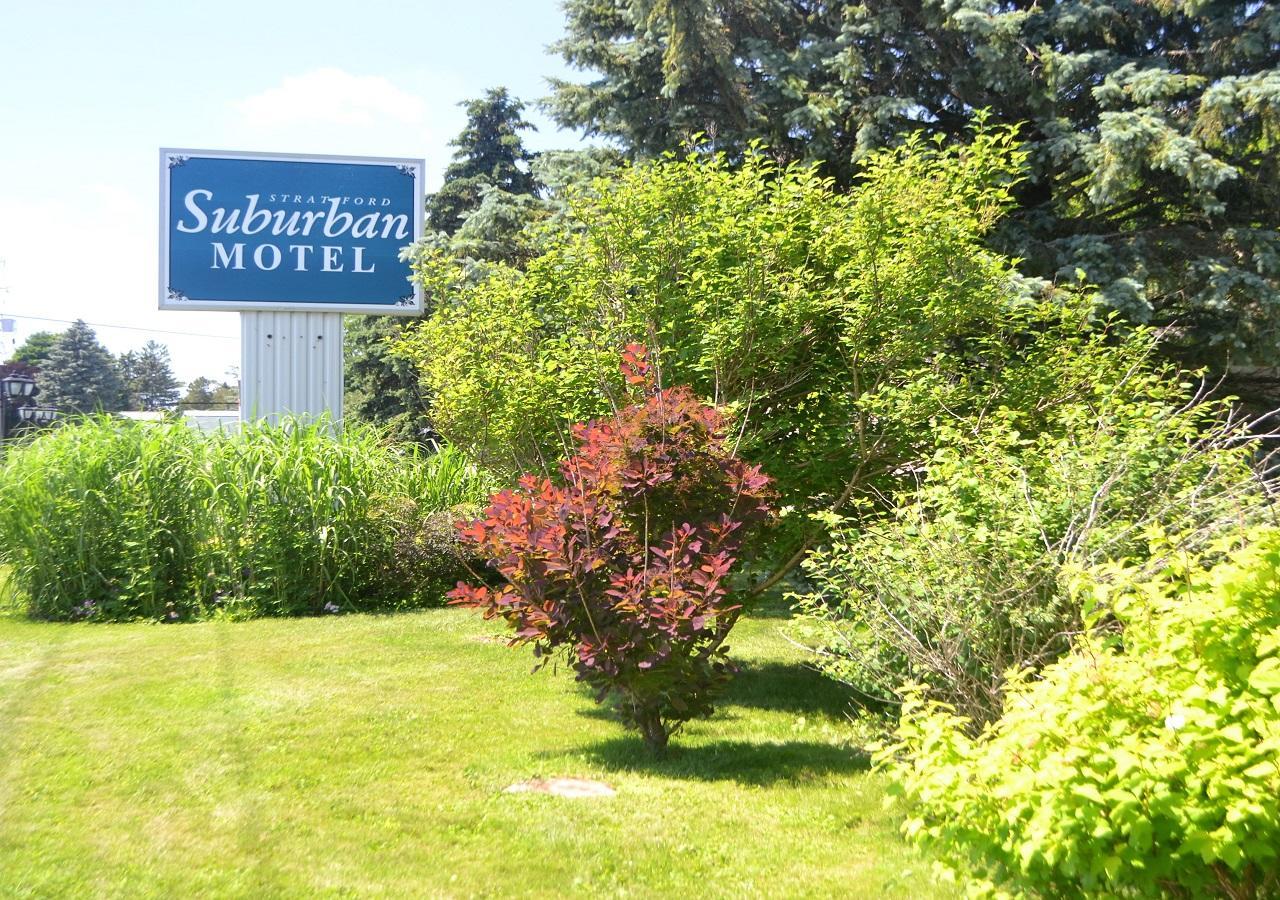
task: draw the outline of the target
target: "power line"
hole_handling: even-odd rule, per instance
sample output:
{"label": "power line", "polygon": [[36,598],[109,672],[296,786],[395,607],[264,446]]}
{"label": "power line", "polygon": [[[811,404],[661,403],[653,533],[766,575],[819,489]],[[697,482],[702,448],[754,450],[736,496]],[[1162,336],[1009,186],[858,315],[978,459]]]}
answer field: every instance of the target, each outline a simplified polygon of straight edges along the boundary
{"label": "power line", "polygon": [[[239,340],[238,336],[223,335],[158,329],[106,323],[86,322],[84,324],[99,328],[120,329],[155,334],[202,337],[231,340]],[[70,320],[0,312],[0,317],[66,324],[74,324],[75,320]]]}

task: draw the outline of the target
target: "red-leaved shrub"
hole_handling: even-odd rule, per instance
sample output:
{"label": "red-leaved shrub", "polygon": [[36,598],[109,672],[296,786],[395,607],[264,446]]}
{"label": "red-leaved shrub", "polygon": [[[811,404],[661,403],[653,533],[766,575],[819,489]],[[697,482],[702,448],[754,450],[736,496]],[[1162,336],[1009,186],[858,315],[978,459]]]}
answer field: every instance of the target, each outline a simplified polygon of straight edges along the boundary
{"label": "red-leaved shrub", "polygon": [[724,416],[684,387],[660,389],[644,347],[630,344],[623,355],[622,372],[642,397],[613,416],[573,426],[578,451],[561,463],[559,482],[526,474],[515,488],[494,494],[483,518],[460,528],[460,534],[505,580],[501,587],[461,584],[449,594],[452,603],[482,609],[486,618],[502,617],[516,629],[511,645],[533,643],[534,655],[545,660],[563,648],[578,677],[597,691],[597,701],[613,698],[625,722],[639,729],[646,743],[658,753],[685,720],[711,714],[711,699],[733,674],[724,642],[741,609],[731,601],[728,579],[747,531],[770,516],[768,477],[731,454]]}

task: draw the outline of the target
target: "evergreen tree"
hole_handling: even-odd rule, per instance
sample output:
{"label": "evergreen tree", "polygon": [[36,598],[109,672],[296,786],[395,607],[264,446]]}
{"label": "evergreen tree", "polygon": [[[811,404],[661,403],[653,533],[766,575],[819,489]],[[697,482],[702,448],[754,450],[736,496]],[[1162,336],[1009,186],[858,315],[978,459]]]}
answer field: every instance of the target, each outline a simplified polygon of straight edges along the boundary
{"label": "evergreen tree", "polygon": [[173,375],[168,347],[152,340],[146,343],[140,351],[124,353],[120,358],[119,367],[125,391],[127,406],[132,409],[153,410],[173,407],[179,400],[180,383]]}
{"label": "evergreen tree", "polygon": [[41,373],[43,391],[42,402],[58,407],[63,413],[89,413],[99,411],[119,411],[125,394],[116,361],[108,350],[98,342],[95,332],[82,320],[78,320],[59,336],[51,349]]}
{"label": "evergreen tree", "polygon": [[119,376],[123,394],[122,407],[128,410],[138,410],[146,408],[132,388],[136,377],[138,353],[128,350],[116,359],[116,365]]}
{"label": "evergreen tree", "polygon": [[[451,144],[456,150],[445,172],[441,189],[427,200],[427,225],[438,233],[427,240],[448,247],[451,253],[481,261],[517,262],[533,253],[524,236],[527,224],[547,215],[532,169],[538,158],[524,147],[520,133],[533,128],[522,116],[525,105],[502,88],[488,90],[483,97],[461,103],[467,113],[467,125]],[[397,317],[353,316],[345,319],[346,407],[352,418],[391,424],[394,431],[404,440],[423,441],[435,436],[429,424],[429,402],[420,387],[414,366],[389,354],[389,340],[402,336],[412,321]]]}
{"label": "evergreen tree", "polygon": [[[651,157],[697,140],[708,149],[740,153],[751,140],[762,140],[782,160],[808,158],[823,161],[831,174],[849,177],[855,135],[847,99],[840,98],[840,70],[830,58],[837,52],[844,4],[759,0],[713,3],[708,0],[625,0],[607,5],[587,0],[567,0],[567,35],[553,47],[572,65],[599,75],[587,84],[553,79],[549,109],[561,124],[616,140],[635,157]],[[825,109],[822,116],[803,115],[808,105]]]}
{"label": "evergreen tree", "polygon": [[16,347],[9,360],[14,363],[22,363],[38,369],[43,366],[53,345],[57,339],[58,335],[48,331],[39,331],[32,334],[20,345]]}
{"label": "evergreen tree", "polygon": [[840,183],[849,184],[857,158],[909,131],[963,135],[977,110],[989,110],[992,122],[1020,125],[1032,155],[1016,213],[994,239],[999,249],[1024,259],[1023,271],[1046,279],[1075,280],[1079,274],[1098,286],[1098,300],[1136,321],[1175,326],[1172,337],[1193,362],[1280,362],[1280,4],[1243,0],[1203,3],[1186,0],[1020,0],[994,5],[984,0],[871,0],[859,4],[816,0],[567,0],[567,36],[556,46],[567,61],[598,76],[586,85],[556,81],[549,109],[561,124],[615,139],[635,157],[677,148],[701,132],[702,146],[740,155],[752,140],[763,140],[780,159],[812,159]]}
{"label": "evergreen tree", "polygon": [[389,342],[403,334],[405,323],[403,319],[387,316],[351,316],[346,319],[345,350],[346,412],[354,418],[364,421],[387,423],[401,440],[424,442],[436,436],[429,422],[430,407],[414,364],[390,353]]}
{"label": "evergreen tree", "polygon": [[484,97],[462,102],[467,114],[467,125],[451,144],[455,149],[452,161],[445,171],[442,188],[427,200],[427,221],[429,228],[452,235],[461,227],[468,214],[479,207],[486,192],[495,190],[514,195],[535,194],[537,186],[529,169],[534,157],[524,146],[519,133],[534,127],[521,116],[526,105],[511,96],[504,87],[487,90]]}

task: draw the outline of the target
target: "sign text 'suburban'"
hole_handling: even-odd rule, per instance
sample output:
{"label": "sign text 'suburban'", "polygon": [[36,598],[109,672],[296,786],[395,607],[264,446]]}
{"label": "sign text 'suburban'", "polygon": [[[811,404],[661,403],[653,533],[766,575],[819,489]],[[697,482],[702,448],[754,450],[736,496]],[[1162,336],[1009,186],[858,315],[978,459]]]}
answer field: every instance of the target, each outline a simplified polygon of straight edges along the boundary
{"label": "sign text 'suburban'", "polygon": [[[390,205],[390,198],[283,195],[269,194],[266,203],[327,204],[327,209],[275,209],[267,205],[259,206],[261,194],[247,194],[243,205],[229,209],[212,205],[217,201],[211,190],[198,189],[187,192],[184,200],[185,214],[176,224],[177,231],[188,234],[202,233],[254,235],[265,232],[275,237],[376,238],[405,240],[410,234],[407,214],[368,212],[370,208]],[[259,243],[248,257],[252,265],[265,271],[275,270],[288,255],[294,271],[306,271],[317,263],[321,272],[351,272],[357,274],[373,274],[377,265],[365,262],[365,247],[351,245],[350,270],[342,246],[320,245],[301,243],[276,244]],[[211,268],[244,269],[246,260],[244,242],[211,242]],[[341,207],[348,204],[357,208],[357,212],[343,211]]]}

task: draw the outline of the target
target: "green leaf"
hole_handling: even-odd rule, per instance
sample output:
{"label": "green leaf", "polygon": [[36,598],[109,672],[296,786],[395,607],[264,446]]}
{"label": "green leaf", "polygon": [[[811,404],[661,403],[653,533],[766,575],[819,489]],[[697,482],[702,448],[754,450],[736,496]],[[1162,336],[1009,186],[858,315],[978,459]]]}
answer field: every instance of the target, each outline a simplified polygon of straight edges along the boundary
{"label": "green leaf", "polygon": [[1280,657],[1272,656],[1265,659],[1255,667],[1249,677],[1248,682],[1250,687],[1268,696],[1280,694]]}

